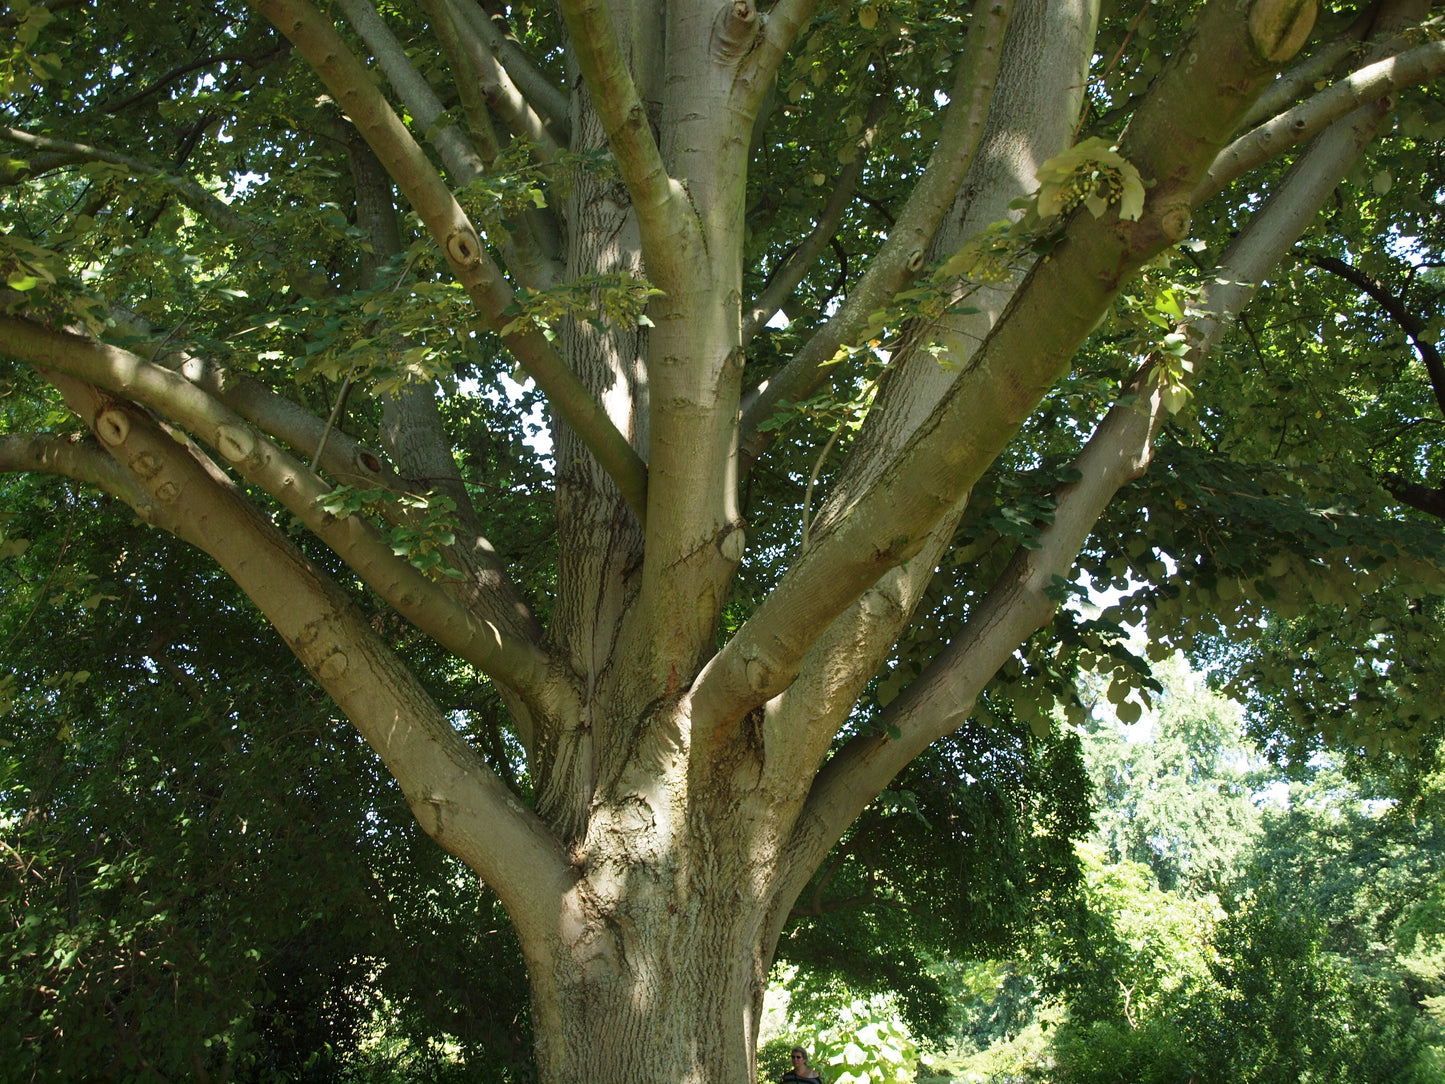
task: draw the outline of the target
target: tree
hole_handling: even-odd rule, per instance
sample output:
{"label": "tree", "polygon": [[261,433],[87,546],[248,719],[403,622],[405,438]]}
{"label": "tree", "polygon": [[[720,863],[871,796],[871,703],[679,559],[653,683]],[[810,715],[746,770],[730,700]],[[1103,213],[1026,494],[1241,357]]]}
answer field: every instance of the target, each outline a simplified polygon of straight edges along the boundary
{"label": "tree", "polygon": [[1191,674],[1176,661],[1171,667],[1155,667],[1164,688],[1149,733],[1130,739],[1110,720],[1095,720],[1085,755],[1097,790],[1096,837],[1111,862],[1131,861],[1148,864],[1162,889],[1193,897],[1220,892],[1239,875],[1258,830],[1258,814],[1248,785],[1247,762],[1255,753],[1243,739],[1237,707],[1203,687],[1203,675]]}
{"label": "tree", "polygon": [[[0,638],[10,665],[48,678],[17,690],[0,749],[0,1044],[11,1079],[336,1079],[362,1062],[423,1061],[434,1036],[444,1031],[460,1065],[500,1077],[529,1058],[524,1013],[504,1009],[525,999],[525,978],[498,906],[421,833],[397,789],[357,737],[336,731],[326,699],[230,582],[193,551],[157,559],[169,542],[118,507],[67,493],[57,479],[4,479],[11,532],[28,532],[58,510],[74,523],[84,514],[96,529],[43,535],[9,560]],[[381,1058],[369,1048],[379,1020],[387,1021]]]}
{"label": "tree", "polygon": [[[167,9],[11,3],[16,43],[4,62],[7,215],[0,348],[11,360],[0,466],[74,478],[210,555],[249,598],[395,777],[423,830],[478,874],[507,908],[527,964],[542,1080],[750,1079],[765,976],[796,903],[834,845],[903,767],[966,720],[1024,722],[1042,732],[1079,666],[1105,665],[1123,687],[1139,669],[1108,624],[1067,617],[1044,633],[1079,566],[1103,581],[1170,558],[1195,595],[1163,576],[1150,600],[1181,637],[1221,624],[1248,636],[1271,591],[1270,560],[1312,583],[1339,584],[1367,562],[1392,600],[1417,599],[1440,583],[1438,531],[1420,531],[1364,470],[1286,479],[1287,466],[1221,492],[1215,479],[1247,473],[1261,446],[1228,440],[1259,393],[1225,331],[1385,124],[1391,97],[1439,74],[1445,49],[1419,28],[1426,0],[1386,0],[1319,18],[1311,0],[1106,12],[1082,0],[823,7],[809,0],[558,5],[337,2],[341,23],[304,0]],[[526,466],[497,381],[516,367],[545,402],[552,470]],[[1344,741],[1416,741],[1441,712],[1432,697],[1378,698]],[[1121,488],[1147,470],[1157,440],[1194,501]],[[1385,244],[1404,218],[1384,212],[1338,244]],[[1206,253],[1197,274],[1166,265],[1195,222]],[[1382,685],[1418,666],[1403,641],[1381,644]],[[1278,536],[1289,517],[1309,526],[1309,550]],[[470,702],[438,699],[450,680],[471,681]],[[1218,545],[1219,516],[1237,517],[1232,548]],[[1306,446],[1334,448],[1322,423]],[[1310,139],[1285,174],[1276,161]]]}

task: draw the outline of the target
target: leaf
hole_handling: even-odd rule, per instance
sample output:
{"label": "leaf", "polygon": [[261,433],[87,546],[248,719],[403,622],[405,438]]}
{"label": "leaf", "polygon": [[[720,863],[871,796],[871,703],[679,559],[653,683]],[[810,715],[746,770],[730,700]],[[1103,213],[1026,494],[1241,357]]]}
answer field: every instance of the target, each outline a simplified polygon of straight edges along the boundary
{"label": "leaf", "polygon": [[1190,390],[1182,384],[1168,384],[1161,391],[1161,403],[1169,414],[1177,414],[1187,403],[1190,397]]}
{"label": "leaf", "polygon": [[1142,179],[1137,169],[1130,163],[1125,162],[1125,167],[1122,171],[1122,192],[1119,199],[1119,215],[1121,219],[1136,221],[1141,217],[1145,200],[1145,191]]}
{"label": "leaf", "polygon": [[[1136,221],[1142,213],[1145,193],[1142,179],[1134,166],[1119,154],[1116,148],[1100,137],[1090,137],[1045,162],[1036,173],[1040,186],[1037,199],[1037,212],[1040,218],[1048,218],[1071,209],[1080,202],[1087,202],[1093,211],[1100,201],[1107,203],[1119,202],[1120,217]],[[1102,206],[1094,214],[1102,214]]]}

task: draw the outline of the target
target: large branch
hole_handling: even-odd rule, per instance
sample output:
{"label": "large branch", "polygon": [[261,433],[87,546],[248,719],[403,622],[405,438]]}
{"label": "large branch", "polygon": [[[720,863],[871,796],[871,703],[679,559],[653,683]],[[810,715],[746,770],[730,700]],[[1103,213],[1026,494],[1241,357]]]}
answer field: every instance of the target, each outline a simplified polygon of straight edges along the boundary
{"label": "large branch", "polygon": [[382,453],[336,428],[328,429],[326,421],[254,378],[173,346],[168,350],[147,322],[128,311],[113,306],[108,316],[135,354],[178,373],[265,433],[288,447],[299,459],[316,459],[316,468],[338,482],[363,488],[381,487],[399,496],[411,491],[411,485],[387,464]]}
{"label": "large branch", "polygon": [[1445,73],[1445,41],[1431,42],[1363,67],[1342,80],[1239,137],[1222,150],[1190,198],[1196,208],[1238,178],[1285,151],[1304,142],[1362,106],[1382,98],[1406,86],[1428,82]]}
{"label": "large branch", "polygon": [[502,334],[511,322],[514,296],[502,273],[488,255],[468,217],[361,65],[346,47],[330,22],[305,0],[254,0],[254,5],[272,20],[304,55],[394,179],[442,249],[456,278],[465,288],[484,321],[543,391],[555,413],[577,433],[613,480],[639,520],[645,519],[646,467],[634,449],[543,334],[529,326]]}
{"label": "large branch", "polygon": [[[316,463],[314,467],[336,482],[364,489],[380,488],[399,498],[415,492],[416,482],[398,474],[377,449],[364,444],[255,379],[181,350],[155,357],[156,343],[148,324],[128,312],[112,308],[111,319],[138,341],[131,343],[136,353],[184,377],[209,396],[288,448],[298,460]],[[467,575],[465,581],[447,587],[452,594],[462,594],[468,607],[512,634],[529,640],[536,639],[534,621],[490,543],[474,531],[474,517],[469,517],[467,529],[451,552],[453,559]],[[462,509],[470,505],[463,487],[441,485]],[[426,477],[455,473],[451,467],[444,472],[422,471]],[[431,435],[440,444],[439,423]]]}
{"label": "large branch", "polygon": [[481,24],[495,31],[478,5],[461,0],[438,0],[449,12],[460,43],[476,72],[478,87],[491,108],[506,124],[513,135],[528,142],[541,162],[551,161],[563,147],[547,127],[546,119],[533,107],[499,59]]}
{"label": "large branch", "polygon": [[1057,247],[1034,267],[960,379],[878,479],[826,527],[727,646],[706,667],[694,687],[694,717],[706,725],[728,725],[789,685],[807,651],[830,622],[887,570],[911,559],[925,543],[933,526],[958,503],[1067,368],[1076,350],[1125,282],[1149,258],[1189,233],[1189,195],[1272,72],[1298,48],[1313,22],[1314,4],[1297,0],[1256,0],[1247,15],[1226,0],[1209,4],[1136,113],[1120,150],[1152,186],[1139,222],[1125,222],[1112,209],[1096,220],[1087,210],[1074,213]]}
{"label": "large branch", "polygon": [[1351,27],[1344,36],[1325,43],[1287,68],[1259,97],[1241,122],[1241,128],[1249,129],[1289,108],[1303,96],[1312,91],[1321,80],[1328,80],[1337,67],[1358,48],[1365,26]]}
{"label": "large branch", "polygon": [[1389,474],[1384,480],[1385,488],[1400,502],[1439,519],[1445,520],[1445,486],[1431,487],[1408,479],[1398,474]]}
{"label": "large branch", "polygon": [[837,311],[788,364],[753,395],[746,404],[740,426],[740,449],[744,467],[755,460],[766,440],[758,426],[776,412],[781,401],[799,401],[818,387],[839,348],[854,343],[874,312],[882,308],[923,268],[930,242],[953,201],[976,153],[987,119],[1004,38],[1014,5],[1013,0],[997,3],[976,0],[971,29],[942,122],[942,134],[928,164],[882,246],[869,262],[868,270]]}
{"label": "large branch", "polygon": [[[852,739],[820,770],[796,828],[785,870],[812,870],[857,815],[912,758],[967,719],[979,694],[1010,654],[1053,617],[1057,604],[1048,592],[1057,577],[1069,578],[1079,553],[1095,524],[1121,486],[1143,474],[1151,460],[1153,439],[1166,416],[1161,388],[1152,364],[1146,364],[1125,387],[1119,403],[1108,413],[1073,464],[1081,480],[1056,491],[1054,521],[1041,532],[1037,549],[1020,548],[987,595],[969,616],[963,630],[884,711],[874,732]],[[1272,196],[1226,251],[1200,302],[1201,315],[1187,327],[1195,373],[1201,372],[1215,344],[1253,297],[1256,286],[1302,234],[1376,132],[1387,111],[1377,106],[1361,110],[1324,133],[1291,169]],[[807,881],[807,875],[788,872],[779,884],[779,899],[789,904]],[[880,736],[889,729],[898,735],[895,740]]]}
{"label": "large branch", "polygon": [[154,512],[150,496],[131,474],[123,468],[88,434],[77,434],[65,436],[42,434],[0,434],[0,473],[17,472],[50,473],[74,479],[116,497],[134,509],[138,517],[146,522],[154,522]]}
{"label": "large branch", "polygon": [[143,411],[58,373],[54,378],[71,407],[91,424],[108,452],[132,474],[148,494],[151,520],[211,555],[256,605],[380,757],[399,783],[420,824],[437,842],[477,871],[497,892],[523,935],[543,936],[555,926],[560,899],[573,878],[566,855],[547,827],[519,802],[474,749],[455,730],[414,677],[371,628],[366,616],[209,462],[156,425]]}
{"label": "large branch", "polygon": [[[520,639],[536,642],[541,631],[490,544],[485,540],[473,498],[457,466],[456,456],[437,404],[437,388],[430,382],[407,382],[395,391],[381,395],[382,431],[397,467],[408,477],[454,501],[458,541],[447,550],[452,565],[464,575],[448,587],[449,593]],[[391,182],[375,155],[353,130],[348,155],[356,191],[356,220],[370,241],[370,250],[359,255],[368,284],[375,289],[382,266],[402,253]],[[530,748],[530,721],[524,705],[501,686],[524,746]],[[381,350],[398,353],[404,345],[393,336],[380,336]],[[330,445],[325,431],[318,447]],[[339,407],[344,395],[344,385],[336,400]]]}
{"label": "large branch", "polygon": [[[1067,147],[1083,97],[1083,80],[1095,38],[1091,7],[1066,0],[1024,0],[1011,19],[987,127],[963,188],[931,244],[934,253],[953,251],[984,224],[1002,219],[1040,163]],[[790,687],[767,704],[763,717],[763,739],[770,752],[764,767],[763,786],[794,793],[793,780],[812,776],[856,707],[857,699],[902,635],[952,536],[966,499],[937,522],[927,543],[907,564],[891,570],[836,619],[811,647]],[[979,297],[980,312],[947,314],[939,323],[936,342],[919,341],[915,357],[897,350],[863,432],[855,440],[847,462],[832,483],[835,496],[864,489],[869,478],[889,462],[938,401],[1003,308],[1016,282]],[[798,792],[795,807],[779,813],[788,824],[795,818],[805,796]],[[932,348],[943,348],[951,364],[941,365]]]}
{"label": "large branch", "polygon": [[682,289],[693,266],[686,254],[697,250],[702,235],[684,188],[668,174],[642,101],[626,63],[607,0],[559,0],[575,56],[638,219],[643,257],[650,282],[667,292]]}
{"label": "large branch", "polygon": [[213,448],[246,479],[272,495],[329,546],[403,616],[447,648],[518,691],[531,707],[545,711],[568,694],[565,681],[554,676],[550,658],[537,646],[504,632],[497,623],[480,619],[393,552],[390,545],[356,515],[337,520],[320,506],[330,488],[303,464],[180,375],[123,350],[7,316],[0,316],[0,342],[7,352],[39,368],[77,379],[150,407]]}
{"label": "large branch", "polygon": [[416,70],[406,52],[369,0],[335,0],[354,30],[359,34],[419,128],[426,132],[458,186],[467,184],[485,172],[486,164],[459,127],[451,122],[439,124],[445,109],[426,79]]}
{"label": "large branch", "polygon": [[472,31],[496,58],[513,84],[524,97],[527,104],[541,118],[557,146],[568,146],[570,139],[570,100],[566,92],[550,80],[510,36],[501,30],[479,4],[463,0],[455,0],[453,5],[463,17]]}
{"label": "large branch", "polygon": [[[106,148],[60,140],[34,134],[6,126],[0,126],[0,140],[38,151],[59,155],[57,162],[95,161],[115,165],[138,177],[159,180],[171,188],[182,202],[230,237],[240,237],[256,233],[256,223],[227,204],[193,180],[172,175],[138,159]],[[17,172],[12,179],[23,179],[24,174]]]}
{"label": "large branch", "polygon": [[[415,69],[404,48],[368,0],[338,0],[338,6],[369,48],[420,130],[426,131],[457,187],[464,187],[487,173],[487,164],[458,125],[443,122],[445,109],[426,79]],[[507,265],[521,282],[534,289],[547,289],[558,282],[562,271],[550,253],[541,252],[523,216],[519,228],[494,230]],[[496,156],[493,147],[488,156]],[[459,83],[466,74],[459,73]]]}

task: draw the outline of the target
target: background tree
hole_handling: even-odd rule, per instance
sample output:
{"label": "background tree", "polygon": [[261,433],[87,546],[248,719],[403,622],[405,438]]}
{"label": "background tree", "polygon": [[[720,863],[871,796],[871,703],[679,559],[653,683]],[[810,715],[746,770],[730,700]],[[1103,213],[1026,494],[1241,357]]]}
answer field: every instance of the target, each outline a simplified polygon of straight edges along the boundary
{"label": "background tree", "polygon": [[[1083,848],[1083,889],[1021,953],[944,976],[957,1028],[947,1049],[930,1057],[933,1069],[1000,1079],[1179,1081],[1345,1079],[1365,1081],[1438,1080],[1445,1063],[1437,1011],[1440,976],[1438,774],[1432,755],[1414,759],[1407,773],[1385,753],[1365,761],[1322,755],[1305,766],[1264,764],[1242,731],[1240,713],[1176,664],[1160,668],[1159,718],[1125,725],[1098,706],[1085,742],[1094,791],[1117,810],[1145,809],[1156,790],[1180,790],[1182,814],[1153,836],[1160,849],[1144,848],[1150,864],[1108,854],[1110,810],[1100,810],[1100,828]],[[1245,835],[1227,818],[1192,819],[1193,796],[1238,788],[1243,764],[1252,764],[1245,800],[1260,804]],[[1229,876],[1204,887],[1174,875],[1196,853],[1229,854]],[[1188,787],[1172,772],[1179,733],[1192,735],[1195,760],[1213,769],[1193,776]],[[1164,777],[1120,768],[1165,765]],[[1161,725],[1169,713],[1199,715]]]}
{"label": "background tree", "polygon": [[1251,786],[1252,746],[1244,741],[1237,706],[1208,690],[1201,675],[1189,674],[1177,659],[1171,666],[1154,668],[1162,679],[1162,692],[1154,699],[1158,710],[1147,726],[1128,734],[1112,719],[1093,718],[1085,750],[1091,778],[1097,781],[1095,835],[1110,862],[1126,860],[1148,864],[1160,888],[1190,897],[1219,893],[1238,877],[1259,827]]}
{"label": "background tree", "polygon": [[[425,1065],[432,1037],[446,1035],[459,1067],[503,1077],[530,1063],[522,966],[496,901],[420,833],[396,790],[361,744],[338,729],[328,704],[226,579],[192,554],[161,561],[165,540],[123,512],[46,480],[7,480],[8,530],[35,534],[35,542],[7,559],[0,636],[12,665],[43,680],[11,691],[0,754],[0,999],[7,1079],[65,1080],[104,1074],[116,1079],[336,1079],[368,1060],[361,1049],[385,1039],[371,1062]],[[94,529],[48,534],[31,530],[58,512],[71,524],[89,516]]]}
{"label": "background tree", "polygon": [[[302,0],[188,7],[11,5],[15,44],[4,60],[6,221],[0,349],[10,358],[0,466],[73,477],[209,555],[258,609],[393,775],[421,827],[497,892],[527,961],[538,1072],[544,1081],[749,1078],[764,986],[781,934],[828,853],[906,765],[970,718],[1046,731],[1057,698],[1077,717],[1076,670],[1102,666],[1116,698],[1142,673],[1110,620],[1049,622],[1080,566],[1101,585],[1140,576],[1167,647],[1225,631],[1250,636],[1286,580],[1346,613],[1335,639],[1371,650],[1314,657],[1353,709],[1323,727],[1334,741],[1414,749],[1441,712],[1427,592],[1441,586],[1439,525],[1417,530],[1365,462],[1296,463],[1356,419],[1286,392],[1315,381],[1341,397],[1350,380],[1323,350],[1302,351],[1285,371],[1264,371],[1230,329],[1253,293],[1327,205],[1402,96],[1445,66],[1425,0],[1394,0],[1319,14],[1309,0],[1106,13],[1081,0],[874,6],[562,1],[559,11],[430,0],[414,5],[339,0],[336,19]],[[1381,152],[1419,165],[1418,190],[1324,224],[1331,247],[1386,246],[1438,199],[1428,142],[1438,121],[1421,105],[1422,125]],[[499,377],[517,367],[545,402],[551,470],[521,464]],[[1300,680],[1287,704],[1311,732],[1312,686]],[[1168,469],[1110,503],[1147,469],[1159,434]],[[1199,273],[1166,258],[1195,229]]]}

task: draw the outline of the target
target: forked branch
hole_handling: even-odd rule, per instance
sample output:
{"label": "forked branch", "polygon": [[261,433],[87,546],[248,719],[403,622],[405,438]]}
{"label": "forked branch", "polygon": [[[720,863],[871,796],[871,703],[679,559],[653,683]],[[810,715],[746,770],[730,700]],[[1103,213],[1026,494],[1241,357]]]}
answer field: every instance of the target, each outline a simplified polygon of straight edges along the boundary
{"label": "forked branch", "polygon": [[8,352],[44,371],[53,372],[120,395],[154,409],[213,448],[243,477],[272,495],[329,546],[403,616],[447,648],[517,690],[524,700],[539,707],[551,707],[567,686],[553,679],[551,662],[540,648],[506,633],[495,623],[481,619],[392,552],[390,545],[356,515],[338,519],[325,511],[321,502],[331,488],[296,459],[181,376],[121,349],[45,328],[22,319],[0,316],[0,329]]}
{"label": "forked branch", "polygon": [[[1020,547],[990,591],[969,615],[963,630],[883,712],[875,731],[849,741],[820,771],[798,823],[787,868],[811,868],[880,789],[915,755],[968,718],[979,694],[1010,654],[1052,617],[1057,604],[1047,591],[1058,576],[1067,579],[1092,529],[1120,487],[1148,469],[1154,438],[1167,415],[1163,390],[1148,361],[1123,388],[1119,403],[1108,413],[1073,464],[1081,480],[1056,491],[1054,521],[1041,532],[1036,549]],[[1202,314],[1190,327],[1191,359],[1197,373],[1231,318],[1248,304],[1256,284],[1288,251],[1368,143],[1384,113],[1365,111],[1336,125],[1310,149],[1223,256],[1201,302]],[[779,886],[784,900],[803,886]]]}
{"label": "forked branch", "polygon": [[193,446],[182,445],[142,411],[81,382],[56,373],[55,382],[73,410],[92,424],[102,445],[120,464],[144,467],[136,481],[146,490],[155,522],[213,557],[255,604],[380,757],[397,781],[420,824],[437,842],[482,875],[503,900],[522,933],[555,928],[557,906],[573,875],[558,841],[534,813],[526,809],[460,734],[344,593],[311,562]]}
{"label": "forked branch", "polygon": [[1428,43],[1361,68],[1340,81],[1246,133],[1221,150],[1191,196],[1192,206],[1198,206],[1240,177],[1287,150],[1306,141],[1361,106],[1380,99],[1404,87],[1428,82],[1445,73],[1445,40]]}
{"label": "forked branch", "polygon": [[942,123],[942,134],[924,171],[880,249],[871,260],[867,271],[834,315],[778,374],[749,399],[740,425],[740,448],[744,466],[754,461],[766,442],[759,425],[775,413],[781,400],[798,401],[815,390],[839,348],[853,343],[874,312],[884,307],[923,268],[928,247],[970,167],[986,123],[1005,34],[1013,9],[1013,1],[978,0],[974,7],[974,20]]}
{"label": "forked branch", "polygon": [[456,278],[465,287],[484,324],[496,334],[548,398],[553,410],[577,433],[618,486],[619,490],[640,521],[646,517],[646,466],[603,409],[541,332],[529,326],[518,328],[509,313],[515,297],[502,272],[488,254],[467,215],[370,78],[364,66],[351,54],[331,23],[306,0],[253,0],[253,4],[288,37],[308,60],[411,203],[442,250]]}
{"label": "forked branch", "polygon": [[971,488],[1058,379],[1117,292],[1147,259],[1188,235],[1188,195],[1237,126],[1240,117],[1279,64],[1287,60],[1307,32],[1313,8],[1296,0],[1258,0],[1247,17],[1234,3],[1218,0],[1203,9],[1176,62],[1165,69],[1136,113],[1119,152],[1154,183],[1137,222],[1127,222],[1110,210],[1101,219],[1081,210],[1069,220],[1060,243],[1031,270],[963,375],[875,481],[823,531],[696,681],[694,719],[722,725],[779,693],[793,681],[803,656],[832,621],[885,572],[911,559],[926,543],[932,528]]}

